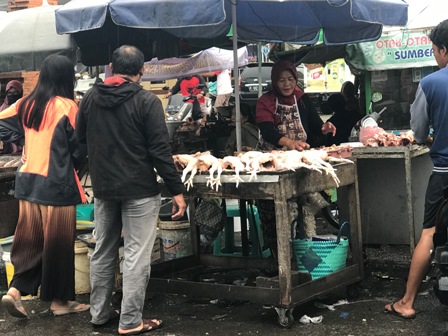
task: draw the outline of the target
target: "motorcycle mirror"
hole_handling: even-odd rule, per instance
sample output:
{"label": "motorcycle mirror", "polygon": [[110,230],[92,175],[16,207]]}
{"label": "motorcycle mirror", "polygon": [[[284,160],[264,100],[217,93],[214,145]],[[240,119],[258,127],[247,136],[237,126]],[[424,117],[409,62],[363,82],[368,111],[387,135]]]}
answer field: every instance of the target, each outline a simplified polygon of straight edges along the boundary
{"label": "motorcycle mirror", "polygon": [[371,101],[374,103],[378,102],[382,100],[382,94],[379,92],[374,92],[372,95]]}

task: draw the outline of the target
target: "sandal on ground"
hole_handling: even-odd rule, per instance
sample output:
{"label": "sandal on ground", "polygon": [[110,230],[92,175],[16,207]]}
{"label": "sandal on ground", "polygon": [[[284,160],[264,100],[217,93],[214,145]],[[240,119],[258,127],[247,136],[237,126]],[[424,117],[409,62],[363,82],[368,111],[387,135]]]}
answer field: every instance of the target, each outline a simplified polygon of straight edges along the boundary
{"label": "sandal on ground", "polygon": [[416,317],[416,313],[415,313],[408,315],[401,313],[396,310],[394,306],[397,302],[394,302],[390,304],[390,310],[385,308],[384,311],[385,313],[400,317],[404,319],[413,319]]}
{"label": "sandal on ground", "polygon": [[82,304],[77,302],[71,302],[68,307],[55,309],[50,309],[54,316],[59,316],[66,315],[74,313],[78,313],[86,311],[90,309],[90,305],[86,304]]}
{"label": "sandal on ground", "polygon": [[110,314],[109,319],[105,322],[100,324],[98,323],[91,323],[94,328],[106,327],[107,326],[112,322],[113,322],[119,319],[120,315],[120,310],[116,309],[112,309],[110,312]]}
{"label": "sandal on ground", "polygon": [[20,300],[15,300],[11,295],[7,294],[2,297],[2,303],[3,305],[11,316],[19,318],[28,318],[28,315]]}
{"label": "sandal on ground", "polygon": [[144,319],[142,328],[138,330],[135,330],[127,332],[119,332],[120,335],[138,335],[157,329],[162,326],[162,320],[150,319]]}

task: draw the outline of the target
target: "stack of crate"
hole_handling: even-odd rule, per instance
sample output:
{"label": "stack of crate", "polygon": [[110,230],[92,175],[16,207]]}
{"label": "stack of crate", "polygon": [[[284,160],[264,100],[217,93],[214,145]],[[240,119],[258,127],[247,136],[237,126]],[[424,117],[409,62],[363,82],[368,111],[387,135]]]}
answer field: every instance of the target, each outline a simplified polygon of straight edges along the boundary
{"label": "stack of crate", "polygon": [[[11,0],[9,1],[8,2],[8,12],[24,9],[29,8],[42,6],[43,0]],[[56,0],[47,0],[48,5],[58,5],[60,1]]]}

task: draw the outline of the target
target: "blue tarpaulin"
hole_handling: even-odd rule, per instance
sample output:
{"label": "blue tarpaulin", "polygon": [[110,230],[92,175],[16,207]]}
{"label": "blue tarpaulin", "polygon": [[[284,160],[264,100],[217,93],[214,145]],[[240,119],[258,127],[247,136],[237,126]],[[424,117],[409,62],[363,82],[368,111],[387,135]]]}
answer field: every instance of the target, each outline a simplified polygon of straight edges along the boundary
{"label": "blue tarpaulin", "polygon": [[[56,11],[56,29],[58,33],[73,33],[81,52],[81,60],[86,65],[108,64],[114,50],[121,45],[126,44],[134,45],[144,52],[145,59],[174,57],[188,54],[211,47],[231,47],[236,53],[237,41],[245,43],[256,42],[285,42],[301,44],[316,44],[321,33],[325,45],[340,45],[355,42],[364,42],[378,39],[381,35],[383,25],[394,25],[401,26],[406,24],[408,14],[406,1],[398,0],[96,0],[73,0]],[[239,100],[236,98],[236,127],[237,149],[241,151]],[[231,29],[234,34],[232,46],[228,35]],[[234,68],[236,79],[238,82],[238,69]],[[235,95],[239,92],[236,86]]]}
{"label": "blue tarpaulin", "polygon": [[56,11],[56,28],[58,33],[74,33],[77,42],[83,52],[90,48],[97,53],[102,49],[109,53],[122,44],[133,44],[142,48],[147,59],[173,57],[214,46],[232,46],[227,35],[232,25],[232,6],[236,6],[237,37],[239,41],[287,42],[302,44],[315,44],[322,29],[324,42],[327,45],[376,40],[381,36],[383,25],[405,25],[407,21],[407,3],[401,0],[286,0],[282,1],[252,0],[81,0],[72,0]]}

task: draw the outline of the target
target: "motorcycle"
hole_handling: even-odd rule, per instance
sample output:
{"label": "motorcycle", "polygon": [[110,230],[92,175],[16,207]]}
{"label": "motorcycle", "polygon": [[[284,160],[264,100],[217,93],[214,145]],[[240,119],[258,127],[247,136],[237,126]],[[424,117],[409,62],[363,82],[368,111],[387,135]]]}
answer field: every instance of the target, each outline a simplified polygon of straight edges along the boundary
{"label": "motorcycle", "polygon": [[[205,85],[200,84],[195,87],[188,88],[189,96],[182,96],[181,94],[177,94],[170,96],[165,111],[166,119],[166,123],[169,134],[170,141],[172,141],[176,130],[182,125],[186,123],[194,124],[204,116],[196,95],[193,94],[195,89],[202,89]],[[213,108],[211,99],[206,96],[206,105],[208,114],[210,114]],[[168,87],[164,87],[163,90],[168,90]]]}

